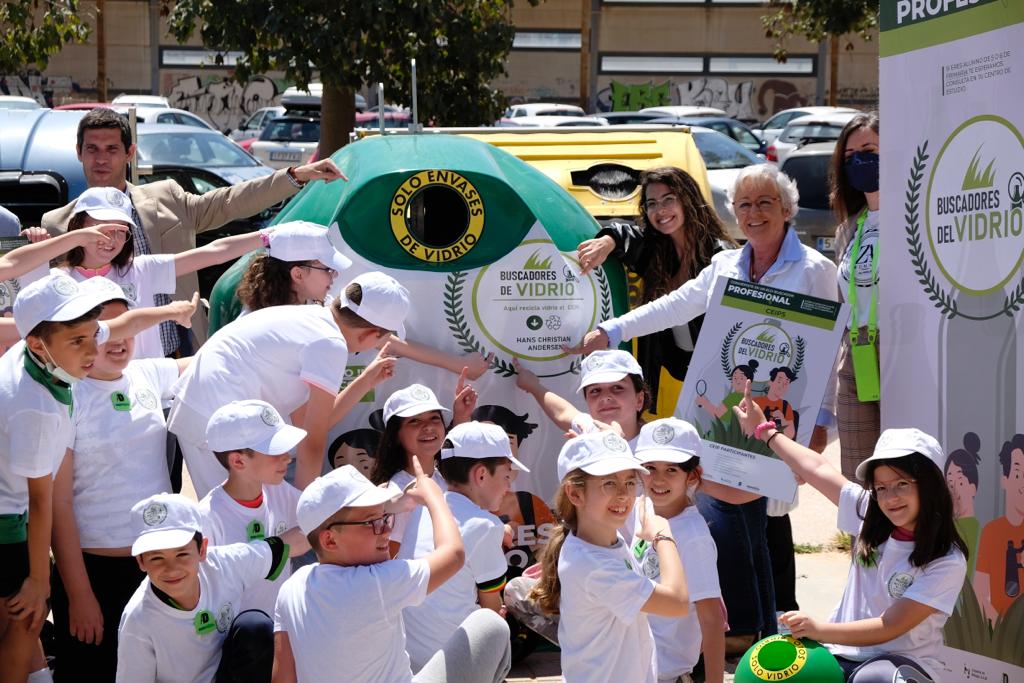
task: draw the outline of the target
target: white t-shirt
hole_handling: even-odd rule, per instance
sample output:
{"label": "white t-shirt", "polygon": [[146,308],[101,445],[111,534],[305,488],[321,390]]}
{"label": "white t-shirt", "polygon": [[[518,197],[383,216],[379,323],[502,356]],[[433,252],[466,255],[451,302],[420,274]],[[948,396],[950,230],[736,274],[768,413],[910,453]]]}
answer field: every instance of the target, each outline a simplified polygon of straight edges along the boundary
{"label": "white t-shirt", "polygon": [[[871,276],[873,253],[878,248],[880,211],[869,211],[864,223],[863,234],[855,262],[855,276],[857,303],[857,321],[859,327],[868,326],[872,289],[878,286],[880,272],[876,271],[873,282]],[[849,288],[851,254],[856,236],[856,223],[855,228],[838,267],[838,287],[843,301],[847,300]]]}
{"label": "white t-shirt", "polygon": [[[419,669],[439,650],[455,632],[464,619],[481,607],[477,603],[479,585],[496,584],[499,589],[503,582],[508,567],[502,546],[504,526],[497,517],[481,508],[461,493],[448,491],[444,496],[458,525],[465,549],[465,562],[460,570],[432,593],[419,605],[407,607],[403,613],[406,627],[406,647],[414,669]],[[403,543],[397,559],[422,558],[435,550],[433,531],[429,515],[423,515],[420,519],[414,542]]]}
{"label": "white t-shirt", "polygon": [[[410,546],[415,546],[415,531],[420,528],[422,523],[425,523],[427,528],[432,529],[430,516],[425,506],[417,505],[412,510],[397,513],[390,539],[395,542],[405,546],[405,535],[408,529],[412,535],[410,539]],[[403,491],[414,481],[414,477],[404,470],[400,470],[388,480],[397,486]],[[447,483],[436,469],[430,477],[440,488],[444,492],[448,491]],[[406,559],[411,559],[412,555],[405,555]]]}
{"label": "white t-shirt", "polygon": [[124,518],[133,505],[146,497],[171,490],[166,455],[167,434],[161,405],[179,376],[176,360],[160,358],[130,361],[120,379],[109,381],[85,378],[73,388],[75,437],[73,447],[73,505],[82,548],[118,548],[132,545],[135,539]]}
{"label": "white t-shirt", "polygon": [[190,443],[204,448],[206,427],[210,416],[219,408],[233,400],[261,399],[273,405],[285,419],[308,400],[310,384],[335,395],[341,387],[348,356],[346,343],[329,310],[320,306],[302,305],[298,306],[275,306],[256,311],[221,328],[203,345],[175,387],[176,398],[168,420],[168,430]]}
{"label": "white t-shirt", "polygon": [[[252,544],[239,544],[209,548],[206,561],[199,565],[200,598],[195,610],[181,610],[164,603],[153,591],[148,577],[144,579],[125,607],[118,630],[118,648],[117,683],[211,683],[219,666],[223,644],[234,618],[240,613],[239,606],[244,590],[265,579],[272,569],[272,550],[267,543],[259,542]],[[200,636],[195,623],[204,611],[209,613],[216,626]]]}
{"label": "white t-shirt", "polygon": [[[137,307],[151,307],[155,305],[154,294],[174,294],[176,290],[175,256],[170,254],[135,255],[129,268],[123,270],[113,266],[104,277],[119,285],[128,299]],[[136,335],[133,359],[164,357],[158,325],[151,327]],[[59,272],[67,275],[80,282],[89,278],[74,268],[68,269],[56,269],[51,272]]]}
{"label": "white t-shirt", "polygon": [[[289,483],[283,481],[280,485],[263,485],[263,501],[258,508],[249,508],[239,503],[223,490],[223,486],[216,487],[199,503],[203,524],[203,533],[211,546],[248,542],[273,536],[278,536],[298,525],[296,510],[300,492]],[[290,563],[285,563],[285,567],[275,580],[260,582],[243,594],[240,610],[259,609],[272,616],[279,588],[291,574]]]}
{"label": "white t-shirt", "polygon": [[[656,643],[659,677],[663,679],[690,673],[700,657],[702,635],[695,604],[698,600],[722,598],[717,569],[717,549],[706,522],[694,505],[668,520],[683,565],[690,602],[689,613],[680,619],[650,615],[648,619]],[[633,546],[634,557],[639,561],[644,575],[656,582],[660,581],[660,567],[656,550],[646,542],[638,541]]]}
{"label": "white t-shirt", "polygon": [[25,342],[19,341],[0,357],[0,514],[21,514],[27,512],[29,500],[27,479],[55,475],[74,438],[70,407],[58,402],[45,387],[30,376],[25,368]]}
{"label": "white t-shirt", "polygon": [[656,683],[657,678],[655,645],[646,615],[640,610],[655,589],[655,583],[640,574],[626,543],[619,536],[614,546],[606,548],[590,544],[569,533],[561,549],[558,564],[558,575],[561,583],[559,637],[563,679],[565,683],[603,683],[609,681],[629,681],[633,683]]}
{"label": "white t-shirt", "polygon": [[315,564],[301,567],[280,589],[275,612],[274,631],[288,634],[299,683],[322,683],[328,681],[372,681],[376,683],[411,683],[412,674],[406,650],[402,608],[422,602],[427,593],[429,567],[424,560],[393,560],[371,565],[346,567],[330,564]]}
{"label": "white t-shirt", "polygon": [[[855,559],[851,564],[847,583],[840,601],[828,620],[834,624],[878,617],[902,597],[938,610],[911,630],[895,639],[874,646],[858,647],[826,644],[832,654],[861,662],[879,654],[901,654],[919,662],[933,679],[938,680],[942,667],[937,658],[943,643],[942,628],[954,608],[966,575],[966,559],[955,545],[948,554],[919,568],[911,564],[909,558],[914,548],[913,541],[900,541],[890,538],[876,549],[876,561],[873,567],[866,567]],[[857,484],[846,483],[841,491],[837,525],[839,529],[855,535],[859,534],[862,522],[857,509],[866,509],[869,494]]]}

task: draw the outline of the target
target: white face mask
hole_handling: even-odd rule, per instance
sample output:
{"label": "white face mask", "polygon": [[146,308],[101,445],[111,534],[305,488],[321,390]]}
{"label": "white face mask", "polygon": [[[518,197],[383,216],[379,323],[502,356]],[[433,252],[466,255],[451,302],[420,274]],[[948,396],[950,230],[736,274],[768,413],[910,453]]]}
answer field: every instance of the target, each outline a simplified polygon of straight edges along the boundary
{"label": "white face mask", "polygon": [[47,356],[47,359],[44,364],[45,369],[56,379],[69,385],[73,385],[80,381],[80,378],[73,375],[57,364],[50,353],[44,342],[40,338],[40,342]]}

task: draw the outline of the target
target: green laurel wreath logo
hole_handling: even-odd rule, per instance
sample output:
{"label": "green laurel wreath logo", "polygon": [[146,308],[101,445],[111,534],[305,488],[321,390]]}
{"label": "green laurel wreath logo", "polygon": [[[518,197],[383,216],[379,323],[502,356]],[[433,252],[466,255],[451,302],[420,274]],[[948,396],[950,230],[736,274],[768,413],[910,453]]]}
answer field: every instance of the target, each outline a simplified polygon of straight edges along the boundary
{"label": "green laurel wreath logo", "polygon": [[958,316],[973,321],[985,321],[1004,315],[1011,317],[1024,305],[1024,276],[1010,295],[1004,297],[1002,308],[989,315],[971,315],[960,312],[955,299],[939,283],[932,271],[925,256],[920,235],[920,192],[924,173],[925,163],[929,158],[927,151],[928,142],[926,139],[917,149],[911,167],[905,195],[905,229],[909,253],[914,270],[930,301],[950,320]]}
{"label": "green laurel wreath logo", "polygon": [[[727,379],[731,379],[731,374],[733,370],[731,349],[736,336],[742,328],[742,323],[736,323],[730,330],[724,338],[720,356],[720,360],[723,371]],[[795,360],[792,370],[794,374],[799,375],[801,369],[804,361],[806,344],[805,340],[799,334],[795,340],[796,349]]]}
{"label": "green laurel wreath logo", "polygon": [[[479,353],[486,357],[490,352],[477,338],[470,329],[460,302],[468,275],[466,271],[453,271],[447,276],[444,291],[443,308],[449,328],[460,347],[467,353]],[[609,319],[612,313],[610,285],[602,267],[593,271],[598,280],[600,301],[600,322]],[[503,360],[495,353],[491,366],[492,370],[500,376],[511,377],[517,374],[512,363]],[[570,364],[569,371],[547,375],[537,375],[541,377],[553,377],[568,373],[579,374],[581,359],[576,357]]]}

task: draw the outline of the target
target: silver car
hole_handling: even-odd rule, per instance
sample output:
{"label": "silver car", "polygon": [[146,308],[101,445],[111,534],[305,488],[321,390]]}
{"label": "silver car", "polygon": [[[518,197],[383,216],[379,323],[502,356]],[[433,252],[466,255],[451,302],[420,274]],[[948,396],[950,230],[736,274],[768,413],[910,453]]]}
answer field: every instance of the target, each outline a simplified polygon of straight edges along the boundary
{"label": "silver car", "polygon": [[209,170],[232,184],[271,174],[272,170],[258,161],[232,141],[216,131],[172,124],[139,124],[138,129],[138,159],[140,166],[162,165],[191,166]]}
{"label": "silver car", "polygon": [[792,152],[781,166],[781,170],[796,182],[799,192],[799,210],[793,221],[794,226],[803,242],[830,257],[834,255],[834,237],[836,229],[836,220],[832,212],[829,197],[829,167],[836,142],[810,143]]}

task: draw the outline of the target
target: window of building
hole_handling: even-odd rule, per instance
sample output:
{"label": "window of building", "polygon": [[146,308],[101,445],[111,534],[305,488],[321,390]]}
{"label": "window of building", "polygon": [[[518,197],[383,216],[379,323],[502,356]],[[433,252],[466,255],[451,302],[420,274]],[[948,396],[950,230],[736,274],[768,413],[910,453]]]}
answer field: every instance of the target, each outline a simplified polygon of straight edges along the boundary
{"label": "window of building", "polygon": [[[161,48],[161,67],[187,67],[210,66],[233,67],[242,56],[243,52],[220,52],[216,50],[210,50],[199,48]],[[216,63],[218,54],[222,55],[223,59],[221,64]]]}
{"label": "window of building", "polygon": [[718,56],[709,58],[708,73],[762,73],[785,74],[803,74],[810,75],[814,73],[815,57],[798,57],[790,56],[785,63],[779,62],[770,56]]}
{"label": "window of building", "polygon": [[579,32],[563,31],[516,31],[513,43],[513,49],[549,50],[579,50],[581,46],[581,36]]}
{"label": "window of building", "polygon": [[651,55],[602,55],[600,59],[600,72],[605,73],[702,73],[704,65],[704,59],[699,57],[653,54]]}

